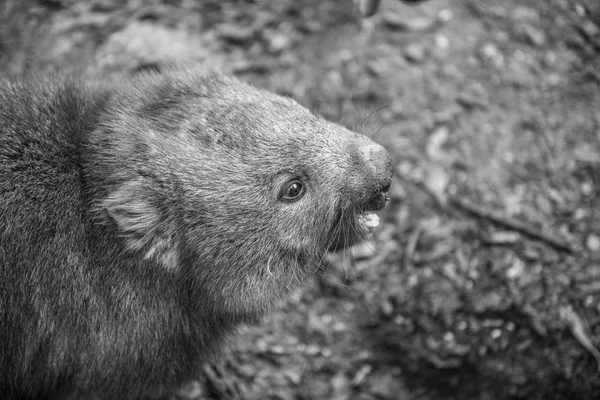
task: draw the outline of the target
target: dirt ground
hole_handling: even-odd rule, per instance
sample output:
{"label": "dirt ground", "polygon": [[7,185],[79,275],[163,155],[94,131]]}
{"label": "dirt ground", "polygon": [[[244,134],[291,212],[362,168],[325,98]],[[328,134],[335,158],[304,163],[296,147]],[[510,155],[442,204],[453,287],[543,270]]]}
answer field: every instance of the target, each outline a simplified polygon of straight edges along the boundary
{"label": "dirt ground", "polygon": [[292,96],[315,112],[374,138],[395,154],[395,181],[383,225],[371,242],[347,254],[331,256],[329,273],[318,277],[282,309],[258,325],[241,328],[221,361],[205,364],[205,374],[180,391],[181,399],[600,399],[600,111],[600,4],[595,0],[431,0],[412,7],[395,0],[384,0],[380,12],[370,20],[360,20],[350,0],[205,0],[92,0],[3,1],[0,23],[0,68],[6,73],[65,71],[108,79],[174,64],[205,64],[281,94]]}

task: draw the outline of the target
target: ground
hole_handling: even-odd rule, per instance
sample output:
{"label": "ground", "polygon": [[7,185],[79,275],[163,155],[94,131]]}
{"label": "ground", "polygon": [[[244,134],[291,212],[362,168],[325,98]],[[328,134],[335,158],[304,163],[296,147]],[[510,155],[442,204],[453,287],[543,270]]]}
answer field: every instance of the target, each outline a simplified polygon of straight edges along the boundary
{"label": "ground", "polygon": [[65,71],[108,78],[177,63],[201,63],[232,73],[251,83],[294,98],[317,113],[366,134],[387,147],[395,156],[395,179],[381,228],[370,242],[346,255],[331,256],[328,274],[316,277],[297,297],[259,324],[242,328],[220,361],[204,365],[205,374],[180,391],[181,399],[600,399],[600,210],[600,6],[593,0],[462,0],[431,0],[412,7],[395,0],[384,0],[380,12],[372,19],[361,21],[349,0],[240,0],[204,1],[180,0],[6,1],[0,7],[0,67],[7,73]]}

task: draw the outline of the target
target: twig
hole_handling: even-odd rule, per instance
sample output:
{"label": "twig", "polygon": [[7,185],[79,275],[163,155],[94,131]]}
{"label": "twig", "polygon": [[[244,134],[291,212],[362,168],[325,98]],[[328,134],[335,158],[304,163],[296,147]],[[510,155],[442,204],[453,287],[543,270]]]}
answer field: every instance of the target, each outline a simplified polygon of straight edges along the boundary
{"label": "twig", "polygon": [[600,372],[600,352],[593,344],[589,334],[589,331],[579,315],[573,310],[572,306],[564,306],[559,309],[559,314],[561,319],[568,324],[572,334],[582,347],[584,347],[594,358]]}
{"label": "twig", "polygon": [[564,241],[538,229],[526,223],[490,210],[475,204],[465,199],[452,197],[448,200],[453,204],[481,218],[487,219],[496,224],[522,233],[532,238],[548,244],[559,250],[570,253],[575,251],[572,246]]}
{"label": "twig", "polygon": [[416,249],[417,246],[422,233],[422,226],[418,225],[409,238],[405,248],[402,261],[403,261],[403,266],[405,270],[407,270],[413,267],[413,262]]}

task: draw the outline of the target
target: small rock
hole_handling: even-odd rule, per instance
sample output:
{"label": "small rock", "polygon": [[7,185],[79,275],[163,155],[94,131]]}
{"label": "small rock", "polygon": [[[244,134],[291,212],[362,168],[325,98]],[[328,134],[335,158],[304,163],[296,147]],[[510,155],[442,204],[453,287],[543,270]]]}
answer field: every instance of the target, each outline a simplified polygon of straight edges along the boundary
{"label": "small rock", "polygon": [[546,43],[546,37],[544,33],[538,29],[530,25],[525,25],[521,28],[523,29],[522,35],[523,33],[524,38],[528,43],[537,47],[543,47]]}
{"label": "small rock", "polygon": [[206,395],[205,391],[199,381],[193,381],[184,385],[178,392],[178,397],[185,399],[195,399],[200,398],[200,396]]}
{"label": "small rock", "polygon": [[377,11],[379,7],[380,1],[381,0],[358,0],[354,2],[358,4],[358,8],[363,18],[367,18],[373,16]]}
{"label": "small rock", "polygon": [[487,43],[482,47],[481,52],[482,58],[486,61],[492,63],[495,67],[499,68],[503,66],[505,62],[504,56],[495,44],[491,43]]}
{"label": "small rock", "polygon": [[407,19],[407,18],[394,13],[388,13],[383,16],[383,21],[384,25],[390,29],[411,32],[418,32],[428,30],[434,27],[436,23],[436,19],[425,17],[419,18],[415,18]]}
{"label": "small rock", "polygon": [[522,260],[518,259],[515,259],[512,264],[506,271],[506,276],[510,279],[516,279],[524,275],[525,271],[525,264]]}
{"label": "small rock", "polygon": [[581,23],[581,25],[580,29],[581,29],[586,32],[587,36],[594,37],[600,34],[600,26],[596,23],[590,20],[586,20]]}
{"label": "small rock", "polygon": [[535,21],[539,20],[539,13],[535,9],[527,7],[519,6],[513,10],[512,15],[512,19],[519,21]]}
{"label": "small rock", "polygon": [[573,219],[576,221],[580,221],[584,219],[584,218],[588,218],[590,214],[588,211],[582,208],[579,208],[575,210],[573,214]]}
{"label": "small rock", "polygon": [[365,68],[372,75],[378,77],[382,76],[386,76],[390,74],[393,68],[388,60],[381,58],[378,58],[367,61]]}
{"label": "small rock", "polygon": [[263,353],[267,351],[269,346],[268,345],[267,341],[263,338],[258,338],[255,343],[255,348],[259,353]]}
{"label": "small rock", "polygon": [[498,231],[491,234],[489,239],[490,243],[500,245],[505,245],[517,243],[521,239],[521,235],[519,233],[511,231]]}
{"label": "small rock", "polygon": [[462,108],[455,104],[450,105],[445,108],[434,113],[434,122],[437,124],[446,124],[452,121],[462,112]]}
{"label": "small rock", "polygon": [[413,63],[422,63],[425,58],[425,51],[424,47],[418,44],[410,44],[404,48],[404,52],[403,53],[406,60]]}
{"label": "small rock", "polygon": [[430,135],[428,139],[426,148],[426,152],[429,157],[434,160],[439,160],[443,159],[445,152],[443,148],[449,137],[450,133],[448,127],[442,126],[437,129]]}
{"label": "small rock", "polygon": [[268,44],[268,50],[273,53],[278,53],[291,47],[291,42],[292,44],[291,38],[287,35],[280,33],[275,32],[270,34],[267,38]]}
{"label": "small rock", "polygon": [[530,261],[536,261],[541,259],[542,257],[542,253],[541,255],[540,249],[530,246],[527,246],[526,248],[522,250],[522,254],[524,258]]}
{"label": "small rock", "polygon": [[305,355],[310,356],[315,356],[320,354],[321,352],[321,348],[319,345],[315,344],[308,344],[304,352]]}
{"label": "small rock", "polygon": [[590,234],[586,239],[586,247],[589,251],[593,252],[597,252],[600,251],[600,238],[599,236],[594,234]]}
{"label": "small rock", "polygon": [[437,19],[442,22],[447,22],[453,19],[454,17],[452,10],[448,9],[443,9],[439,11],[437,15]]}
{"label": "small rock", "polygon": [[78,18],[67,20],[62,23],[58,26],[56,26],[57,31],[63,33],[74,33],[75,31],[95,29],[100,29],[107,26],[109,22],[113,16],[102,13],[86,13]]}
{"label": "small rock", "polygon": [[297,386],[298,385],[302,382],[302,373],[299,371],[292,369],[287,369],[284,373],[285,377],[292,383]]}
{"label": "small rock", "polygon": [[344,372],[338,372],[331,380],[331,400],[343,400],[350,399],[351,394],[350,381]]}
{"label": "small rock", "polygon": [[235,62],[231,65],[231,69],[235,74],[252,73],[262,74],[268,72],[274,68],[274,64],[266,60],[254,60],[256,61],[248,60],[240,60]]}
{"label": "small rock", "polygon": [[154,23],[146,22],[131,22],[125,29],[112,33],[96,51],[94,65],[101,71],[122,71],[143,70],[145,66],[158,65],[167,65],[171,63],[202,63],[213,68],[228,71],[224,58],[213,50],[213,40],[183,31],[164,27]]}
{"label": "small rock", "polygon": [[577,146],[574,150],[575,159],[580,162],[585,163],[600,165],[600,153],[591,148],[591,146],[587,143],[582,143]]}
{"label": "small rock", "polygon": [[277,344],[272,346],[271,346],[269,350],[270,350],[270,353],[277,355],[281,355],[286,353],[287,352],[285,348],[281,345]]}
{"label": "small rock", "polygon": [[488,109],[488,103],[482,98],[474,94],[466,92],[462,92],[464,93],[459,94],[456,100],[458,104],[462,106],[467,109],[477,109],[475,108]]}
{"label": "small rock", "polygon": [[257,373],[256,366],[249,364],[241,364],[243,365],[239,365],[236,369],[239,374],[243,377],[249,379],[251,379],[255,377]]}
{"label": "small rock", "polygon": [[586,196],[590,196],[593,192],[594,191],[594,187],[592,183],[587,181],[582,183],[581,182],[580,189],[582,194]]}
{"label": "small rock", "polygon": [[373,369],[373,367],[369,364],[365,364],[357,371],[352,380],[352,385],[354,386],[358,386],[362,384],[365,380],[366,377],[370,374]]}
{"label": "small rock", "polygon": [[233,43],[243,43],[248,42],[254,38],[255,32],[254,28],[250,27],[244,27],[233,24],[225,23],[217,26],[216,30],[219,36],[223,39],[229,41]]}
{"label": "small rock", "polygon": [[95,12],[110,12],[114,10],[120,6],[117,2],[110,0],[96,0],[91,2],[90,7],[90,11]]}
{"label": "small rock", "polygon": [[309,20],[307,21],[303,21],[303,22],[298,28],[300,31],[308,33],[314,33],[321,32],[323,29],[322,23],[316,20]]}
{"label": "small rock", "polygon": [[442,34],[439,34],[435,36],[433,51],[435,57],[439,59],[445,58],[448,54],[450,43],[448,37]]}
{"label": "small rock", "polygon": [[446,169],[441,166],[437,165],[431,165],[427,171],[427,176],[424,183],[429,190],[436,196],[437,200],[441,203],[445,203],[446,195],[446,190],[450,181],[450,178]]}
{"label": "small rock", "polygon": [[391,316],[394,311],[394,307],[393,305],[389,299],[384,299],[380,304],[380,308],[383,315],[387,317]]}

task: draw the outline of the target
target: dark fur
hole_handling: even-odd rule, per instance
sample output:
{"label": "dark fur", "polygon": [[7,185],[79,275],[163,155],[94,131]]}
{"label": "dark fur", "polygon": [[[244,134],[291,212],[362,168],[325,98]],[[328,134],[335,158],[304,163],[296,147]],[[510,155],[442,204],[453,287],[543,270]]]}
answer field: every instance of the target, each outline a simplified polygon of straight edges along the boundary
{"label": "dark fur", "polygon": [[[164,396],[196,373],[199,365],[233,327],[262,315],[315,271],[325,253],[345,248],[361,240],[367,234],[355,218],[364,208],[380,209],[391,178],[391,163],[388,153],[365,137],[314,116],[293,101],[261,91],[215,73],[185,71],[140,77],[119,87],[88,86],[72,80],[56,79],[0,82],[0,388],[3,398],[42,398],[66,387],[79,397],[91,392],[101,399]],[[299,201],[281,199],[282,187],[292,179],[301,180],[308,190]]]}

